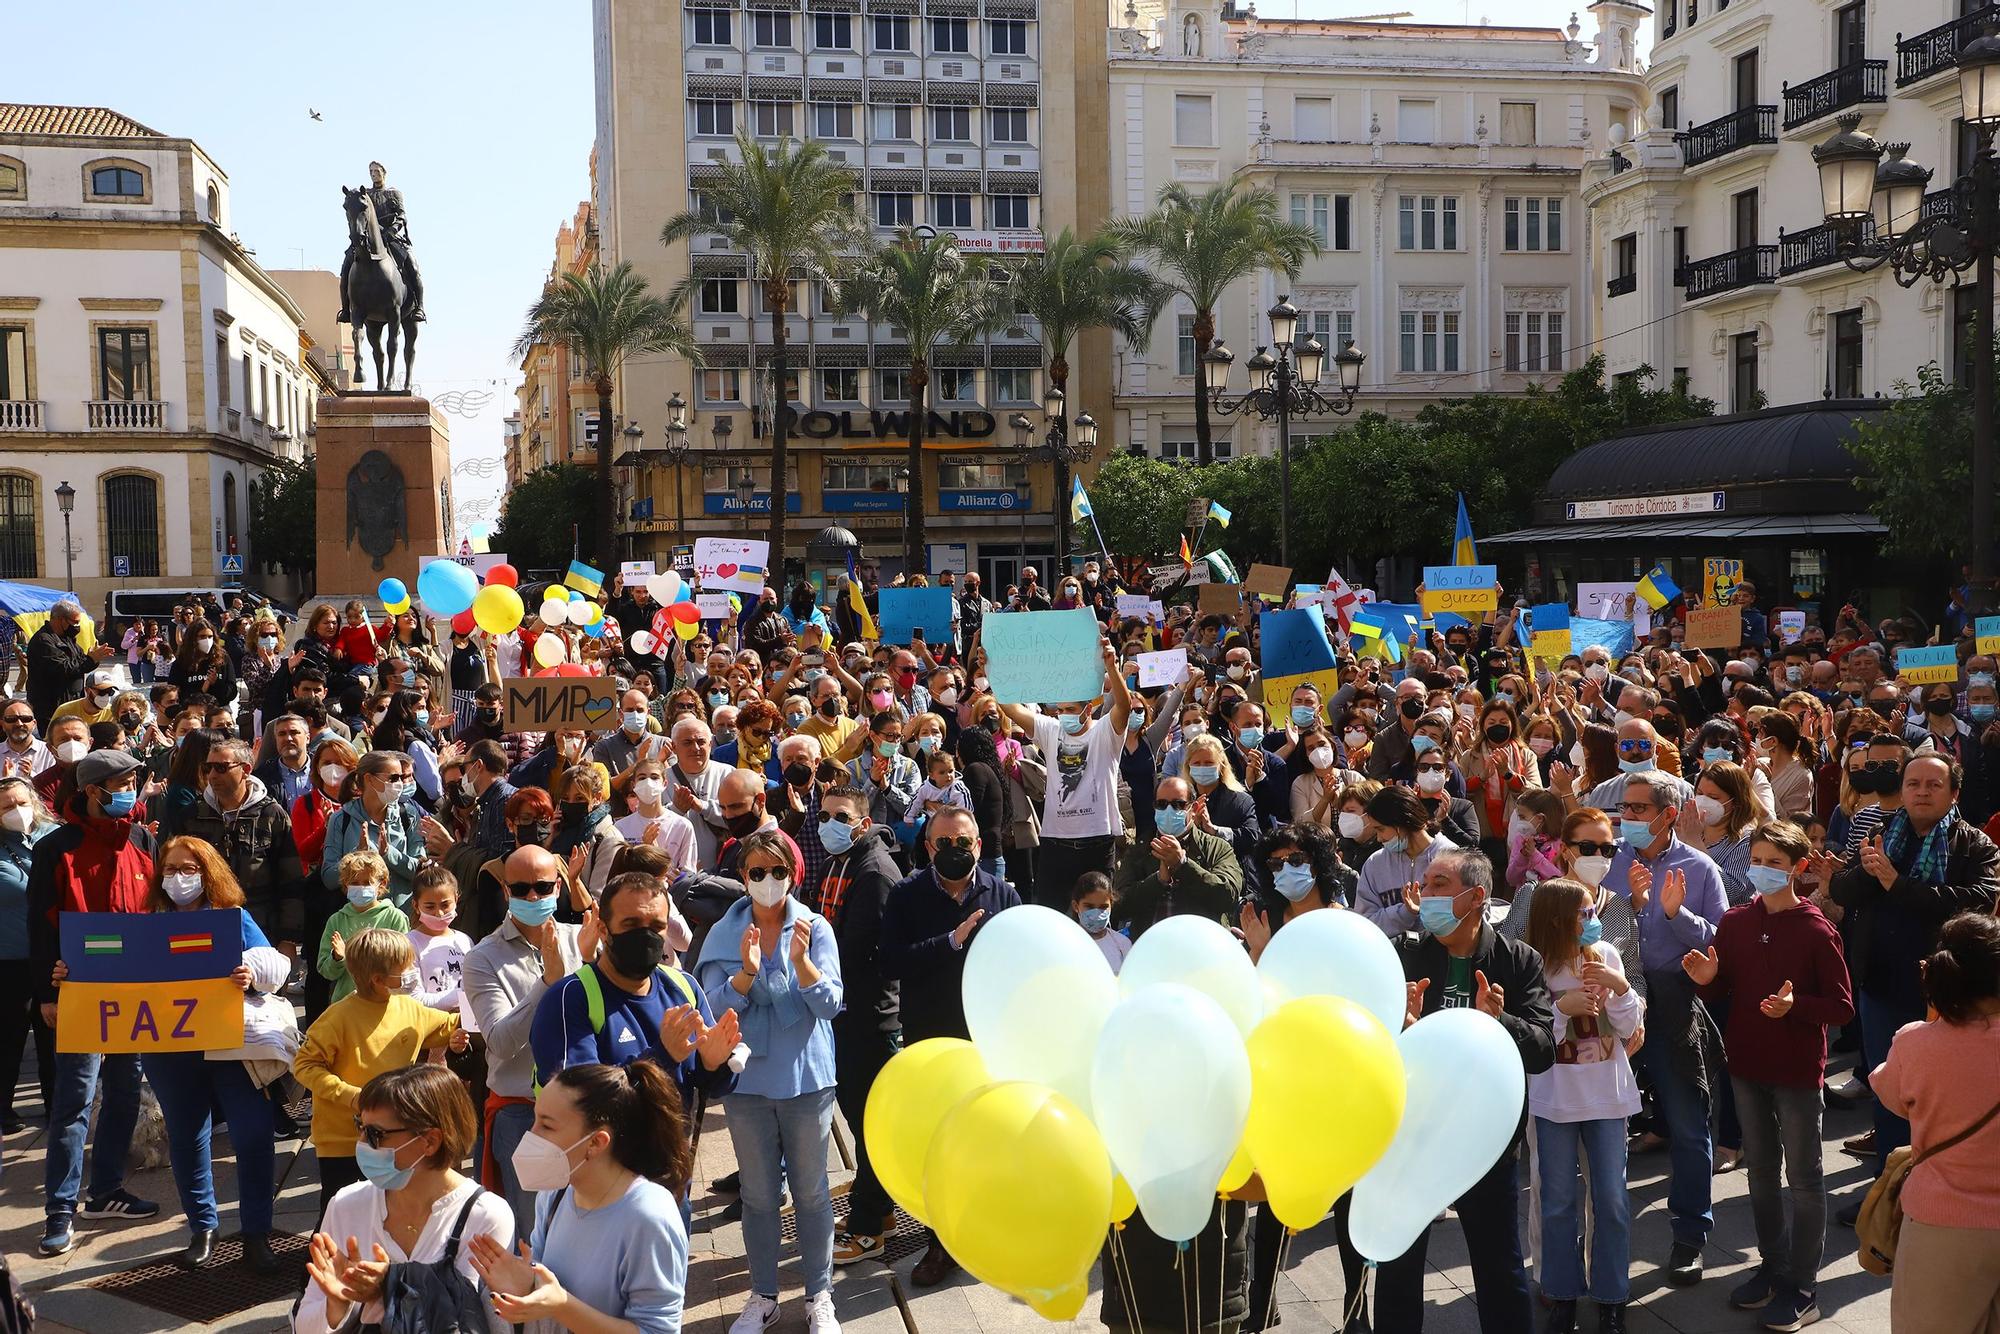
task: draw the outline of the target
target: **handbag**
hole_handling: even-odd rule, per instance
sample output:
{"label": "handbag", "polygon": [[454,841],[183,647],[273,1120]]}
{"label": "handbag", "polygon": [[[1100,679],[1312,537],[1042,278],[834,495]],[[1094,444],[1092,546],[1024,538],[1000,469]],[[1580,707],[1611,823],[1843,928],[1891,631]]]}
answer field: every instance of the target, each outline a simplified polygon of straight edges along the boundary
{"label": "handbag", "polygon": [[382,1281],[382,1320],[377,1324],[361,1327],[370,1334],[481,1334],[488,1327],[485,1313],[487,1304],[479,1287],[464,1277],[455,1264],[465,1225],[473,1208],[486,1192],[477,1189],[458,1214],[442,1256],[435,1262],[406,1261],[390,1265]]}
{"label": "handbag", "polygon": [[1855,1224],[1859,1262],[1865,1271],[1885,1277],[1893,1272],[1900,1229],[1904,1216],[1900,1198],[1907,1176],[1921,1162],[1970,1138],[2000,1115],[2000,1103],[1996,1105],[1966,1129],[1916,1154],[1907,1146],[1893,1150],[1886,1159],[1884,1167],[1865,1198]]}

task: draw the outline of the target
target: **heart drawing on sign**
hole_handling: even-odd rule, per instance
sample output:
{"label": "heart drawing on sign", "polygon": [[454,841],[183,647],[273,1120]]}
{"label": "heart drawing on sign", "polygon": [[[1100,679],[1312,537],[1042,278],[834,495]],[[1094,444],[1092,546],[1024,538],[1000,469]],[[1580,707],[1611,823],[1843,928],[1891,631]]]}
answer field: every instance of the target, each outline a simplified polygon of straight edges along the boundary
{"label": "heart drawing on sign", "polygon": [[715,572],[718,578],[725,579],[733,578],[738,572],[738,565],[731,563],[722,563],[717,565]]}
{"label": "heart drawing on sign", "polygon": [[608,695],[598,698],[585,698],[580,711],[582,720],[586,726],[600,726],[608,723],[615,714],[618,706],[616,697]]}

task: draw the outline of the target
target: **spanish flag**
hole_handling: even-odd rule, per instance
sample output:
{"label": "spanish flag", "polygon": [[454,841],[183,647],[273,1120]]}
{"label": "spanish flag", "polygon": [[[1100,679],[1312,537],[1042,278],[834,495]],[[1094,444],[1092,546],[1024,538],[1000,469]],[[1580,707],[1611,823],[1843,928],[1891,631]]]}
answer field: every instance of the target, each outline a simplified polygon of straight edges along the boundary
{"label": "spanish flag", "polygon": [[1457,495],[1457,512],[1452,563],[1457,566],[1473,566],[1479,564],[1474,538],[1462,492]]}
{"label": "spanish flag", "polygon": [[1182,534],[1180,538],[1180,558],[1184,566],[1191,571],[1194,558],[1186,535]]}
{"label": "spanish flag", "polygon": [[1651,609],[1657,611],[1667,606],[1680,596],[1682,591],[1674,580],[1667,573],[1662,565],[1656,563],[1638,583],[1635,590]]}

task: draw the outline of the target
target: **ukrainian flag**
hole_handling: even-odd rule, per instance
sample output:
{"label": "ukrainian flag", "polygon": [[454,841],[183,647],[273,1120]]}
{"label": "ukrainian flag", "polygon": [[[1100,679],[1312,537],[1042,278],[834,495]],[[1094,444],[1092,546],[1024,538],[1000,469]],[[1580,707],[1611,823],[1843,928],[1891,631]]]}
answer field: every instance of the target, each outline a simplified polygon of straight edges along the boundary
{"label": "ukrainian flag", "polygon": [[596,597],[602,590],[603,572],[580,561],[572,561],[563,582],[565,586],[574,589],[588,597]]}
{"label": "ukrainian flag", "polygon": [[1209,505],[1207,513],[1210,520],[1225,528],[1229,525],[1232,516],[1230,511],[1212,500]]}
{"label": "ukrainian flag", "polygon": [[879,641],[880,635],[876,622],[868,610],[859,581],[850,576],[845,581],[845,594],[859,624],[862,638],[871,643]]}
{"label": "ukrainian flag", "polygon": [[1479,564],[1474,538],[1462,492],[1457,495],[1457,512],[1452,563],[1457,566],[1473,566]]}
{"label": "ukrainian flag", "polygon": [[1650,608],[1656,611],[1666,607],[1682,594],[1678,584],[1667,574],[1662,565],[1657,564],[1636,584],[1636,592]]}
{"label": "ukrainian flag", "polygon": [[1071,502],[1072,518],[1079,521],[1094,514],[1086,491],[1079,479],[1073,479],[1073,486]]}

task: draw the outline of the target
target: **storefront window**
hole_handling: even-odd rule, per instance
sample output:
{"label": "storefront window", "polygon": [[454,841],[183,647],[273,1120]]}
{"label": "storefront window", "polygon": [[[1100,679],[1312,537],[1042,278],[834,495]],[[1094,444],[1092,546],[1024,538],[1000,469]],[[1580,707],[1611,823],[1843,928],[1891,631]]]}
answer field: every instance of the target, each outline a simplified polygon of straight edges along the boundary
{"label": "storefront window", "polygon": [[1024,463],[967,459],[948,459],[940,463],[939,484],[941,490],[994,490],[1017,489],[1026,486],[1027,468]]}
{"label": "storefront window", "polygon": [[1792,549],[1789,560],[1789,578],[1794,597],[1806,600],[1817,600],[1824,596],[1826,588],[1826,551],[1819,549]]}
{"label": "storefront window", "polygon": [[879,461],[864,459],[829,458],[824,462],[823,489],[827,491],[894,491],[894,475],[898,465],[893,461]]}
{"label": "storefront window", "polygon": [[768,492],[770,484],[770,470],[768,465],[719,464],[711,463],[703,465],[703,488],[705,493],[734,493],[740,481],[746,476],[752,479],[756,492]]}

